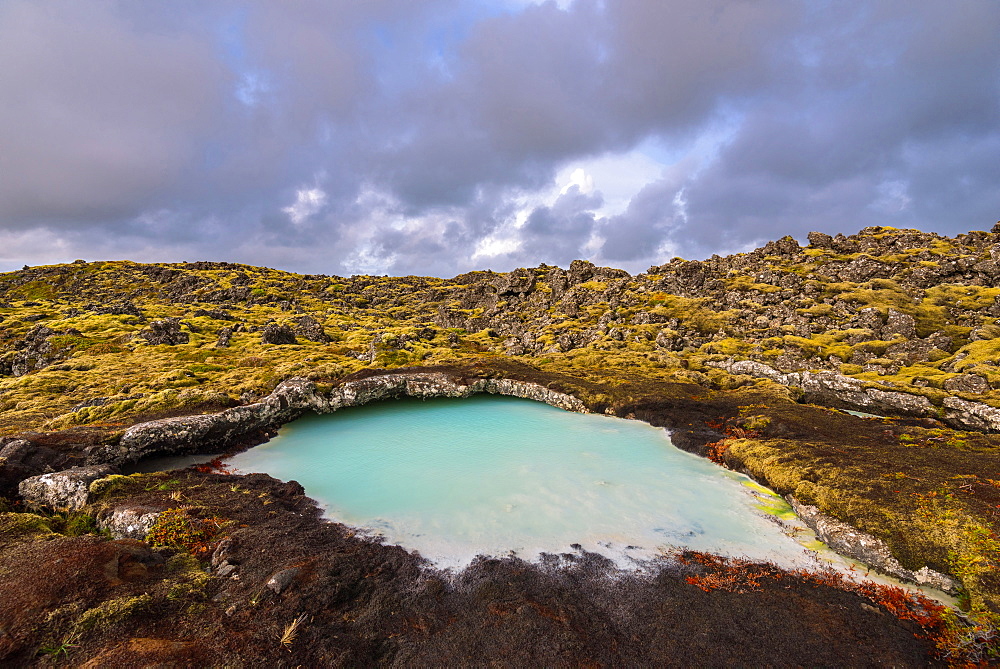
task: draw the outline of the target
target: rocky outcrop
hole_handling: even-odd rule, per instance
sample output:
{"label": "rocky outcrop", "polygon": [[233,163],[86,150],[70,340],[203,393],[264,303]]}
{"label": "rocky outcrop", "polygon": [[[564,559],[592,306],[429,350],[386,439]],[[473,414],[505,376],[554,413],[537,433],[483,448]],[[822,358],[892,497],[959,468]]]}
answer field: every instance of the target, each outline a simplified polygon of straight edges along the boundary
{"label": "rocky outcrop", "polygon": [[904,392],[888,391],[868,386],[861,380],[830,371],[807,371],[783,373],[765,364],[751,360],[737,361],[730,359],[724,361],[708,362],[707,364],[737,375],[741,374],[759,378],[766,378],[782,385],[802,390],[804,401],[854,409],[874,413],[885,413],[918,417],[936,416],[937,412],[932,403],[925,397]]}
{"label": "rocky outcrop", "polygon": [[[859,379],[828,371],[808,371],[783,373],[763,363],[749,360],[737,361],[729,360],[706,363],[731,373],[769,379],[782,385],[802,390],[804,401],[880,414],[938,418],[948,425],[958,429],[991,432],[1000,432],[1000,408],[955,397],[947,397],[942,400],[942,407],[938,408],[926,397],[905,392],[885,390],[869,386]],[[952,387],[967,389],[980,386],[986,380],[974,375],[961,375]]]}
{"label": "rocky outcrop", "polygon": [[189,343],[189,334],[181,331],[179,318],[171,317],[151,322],[148,327],[140,332],[139,336],[146,340],[149,345],[177,345]]}
{"label": "rocky outcrop", "polygon": [[884,573],[894,576],[903,580],[931,587],[944,592],[955,595],[961,591],[961,586],[957,581],[926,566],[916,571],[907,570],[893,555],[885,542],[832,517],[821,513],[817,507],[801,503],[789,494],[787,499],[795,512],[803,522],[813,530],[821,540],[837,553],[857,560]]}
{"label": "rocky outcrop", "polygon": [[116,301],[105,304],[89,304],[85,306],[85,309],[93,313],[103,315],[128,315],[136,317],[140,320],[146,320],[143,312],[132,302],[128,300]]}
{"label": "rocky outcrop", "polygon": [[289,326],[270,323],[265,326],[261,333],[261,342],[265,344],[283,345],[296,344],[297,342],[295,334]]}
{"label": "rocky outcrop", "polygon": [[57,511],[76,511],[88,503],[90,483],[118,471],[115,467],[105,464],[71,468],[67,470],[31,477],[20,482],[18,490],[20,495],[30,506],[51,508]]}
{"label": "rocky outcrop", "polygon": [[323,343],[327,343],[331,341],[330,337],[324,330],[321,324],[313,317],[307,315],[293,319],[295,326],[295,333],[310,341]]}
{"label": "rocky outcrop", "polygon": [[943,421],[951,426],[960,428],[992,432],[1000,432],[1000,409],[981,403],[969,401],[954,397],[948,397],[943,400],[944,412]]}
{"label": "rocky outcrop", "polygon": [[126,430],[117,444],[97,448],[89,453],[88,462],[124,464],[157,454],[203,452],[217,452],[244,439],[249,435],[273,428],[294,419],[306,412],[329,413],[343,408],[394,397],[466,397],[479,393],[490,393],[530,399],[571,411],[586,412],[585,404],[575,397],[532,383],[517,380],[484,378],[467,381],[442,372],[420,372],[387,373],[346,381],[326,394],[320,393],[312,382],[299,378],[284,381],[267,397],[259,402],[229,409],[216,414],[189,416],[157,420],[136,425]]}
{"label": "rocky outcrop", "polygon": [[55,337],[78,337],[82,336],[81,332],[72,328],[58,331],[46,326],[39,325],[30,330],[21,341],[14,345],[14,352],[0,358],[0,375],[23,376],[31,372],[43,369],[56,362],[63,360],[73,352],[72,346],[64,345],[57,345]]}

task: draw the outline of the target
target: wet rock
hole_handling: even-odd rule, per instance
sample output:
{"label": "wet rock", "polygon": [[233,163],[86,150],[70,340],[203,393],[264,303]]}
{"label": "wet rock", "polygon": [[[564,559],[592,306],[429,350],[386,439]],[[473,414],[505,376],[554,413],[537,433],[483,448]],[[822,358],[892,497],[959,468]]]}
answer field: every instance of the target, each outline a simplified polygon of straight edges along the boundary
{"label": "wet rock", "polygon": [[149,345],[178,345],[188,343],[190,337],[188,333],[181,331],[180,324],[180,319],[175,317],[171,317],[151,322],[148,327],[139,333],[139,337],[144,338]]}
{"label": "wet rock", "polygon": [[283,345],[294,344],[298,344],[294,333],[288,325],[280,325],[272,323],[265,326],[261,333],[261,342],[265,344]]}
{"label": "wet rock", "polygon": [[109,465],[90,465],[32,477],[22,480],[18,487],[19,493],[30,506],[43,506],[59,511],[73,511],[82,507],[88,502],[90,482],[118,472],[117,468]]}
{"label": "wet rock", "polygon": [[114,507],[100,515],[97,520],[98,527],[110,532],[114,539],[144,539],[152,528],[165,508],[140,505],[124,505]]}

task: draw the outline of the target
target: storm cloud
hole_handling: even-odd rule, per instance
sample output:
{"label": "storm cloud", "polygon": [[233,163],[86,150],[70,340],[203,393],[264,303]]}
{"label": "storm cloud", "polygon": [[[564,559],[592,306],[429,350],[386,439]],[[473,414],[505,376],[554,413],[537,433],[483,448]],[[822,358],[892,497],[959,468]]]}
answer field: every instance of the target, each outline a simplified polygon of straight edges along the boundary
{"label": "storm cloud", "polygon": [[850,233],[866,225],[909,227],[949,234],[991,227],[1000,217],[1000,8],[993,0],[816,3],[803,0],[580,0],[560,2],[429,0],[234,2],[48,1],[8,0],[0,5],[0,269],[83,258],[164,261],[207,259],[247,262],[306,272],[452,275],[472,269],[561,264],[578,257],[638,271],[676,255],[692,258],[744,250],[787,233],[803,240],[809,230]]}

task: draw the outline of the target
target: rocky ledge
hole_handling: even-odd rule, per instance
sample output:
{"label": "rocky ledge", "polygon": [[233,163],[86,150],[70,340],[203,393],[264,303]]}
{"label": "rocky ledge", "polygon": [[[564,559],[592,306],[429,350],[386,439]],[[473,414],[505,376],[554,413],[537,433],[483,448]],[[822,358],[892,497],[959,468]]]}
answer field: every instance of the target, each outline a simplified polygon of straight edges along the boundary
{"label": "rocky ledge", "polygon": [[943,398],[941,406],[936,406],[926,397],[907,392],[883,390],[856,378],[830,371],[801,371],[784,373],[758,361],[729,359],[724,361],[708,362],[708,365],[723,369],[731,374],[765,378],[785,386],[801,391],[803,400],[808,402],[880,414],[935,418],[956,429],[992,432],[1000,432],[1000,408],[980,402],[971,401],[952,396]]}
{"label": "rocky ledge", "polygon": [[87,457],[88,464],[110,464],[119,466],[152,456],[224,450],[256,434],[273,429],[310,411],[325,414],[344,408],[395,397],[414,397],[419,398],[448,397],[457,398],[486,393],[531,399],[570,411],[588,412],[586,405],[577,398],[534,383],[504,378],[466,378],[440,371],[378,373],[364,378],[347,380],[325,393],[307,379],[293,378],[280,383],[269,396],[258,402],[233,408],[214,414],[176,417],[140,423],[127,429],[116,444],[93,447]]}
{"label": "rocky ledge", "polygon": [[961,585],[953,579],[926,566],[916,570],[908,570],[893,556],[887,544],[883,541],[871,535],[860,531],[848,524],[820,512],[817,507],[801,503],[789,494],[786,499],[803,522],[815,532],[818,538],[836,552],[859,561],[868,566],[904,581],[936,589],[952,595],[961,594]]}

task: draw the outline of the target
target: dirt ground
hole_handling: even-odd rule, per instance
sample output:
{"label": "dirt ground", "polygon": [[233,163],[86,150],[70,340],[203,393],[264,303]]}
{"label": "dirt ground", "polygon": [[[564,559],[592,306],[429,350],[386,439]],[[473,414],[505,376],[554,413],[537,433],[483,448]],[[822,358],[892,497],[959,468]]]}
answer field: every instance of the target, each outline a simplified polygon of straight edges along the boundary
{"label": "dirt ground", "polygon": [[[324,521],[296,483],[282,483],[263,475],[235,476],[187,471],[138,477],[104,502],[127,497],[131,503],[187,509],[191,517],[224,519],[222,555],[237,569],[225,577],[205,573],[213,553],[202,552],[200,565],[177,560],[182,551],[90,535],[68,536],[29,529],[0,546],[0,621],[0,661],[6,666],[291,666],[730,666],[737,665],[808,666],[933,665],[930,646],[915,623],[902,621],[871,600],[764,566],[741,566],[746,577],[732,589],[699,587],[697,578],[723,571],[700,563],[697,555],[665,563],[654,576],[619,574],[600,556],[573,553],[534,566],[515,559],[482,559],[459,574],[434,572],[406,551],[356,538],[347,527]],[[301,619],[293,639],[280,642],[287,626]],[[266,584],[282,572],[280,594]],[[212,542],[216,565],[220,562],[219,542]],[[82,615],[97,608],[101,615]]]}

